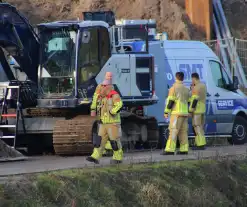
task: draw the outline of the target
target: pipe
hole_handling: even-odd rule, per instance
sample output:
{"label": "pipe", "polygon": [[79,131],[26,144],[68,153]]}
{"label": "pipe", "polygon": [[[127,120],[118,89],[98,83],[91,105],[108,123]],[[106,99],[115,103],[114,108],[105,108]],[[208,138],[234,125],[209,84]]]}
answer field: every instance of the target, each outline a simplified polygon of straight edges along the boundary
{"label": "pipe", "polygon": [[[219,12],[216,4],[214,4],[214,8],[215,18],[216,21],[216,15],[219,18],[217,18],[219,23],[218,27],[219,25],[219,32],[220,32],[222,36],[221,37],[223,40],[224,38],[227,46],[227,50],[230,60],[231,60],[234,55],[233,50],[231,47],[230,43],[232,43],[227,36],[226,33],[223,23],[221,21],[220,14]],[[240,74],[238,69],[236,67],[236,71],[237,75],[239,78],[242,84],[243,84],[243,81],[241,77],[241,74]],[[230,72],[229,74],[231,74]]]}
{"label": "pipe", "polygon": [[[230,48],[229,48],[235,57],[236,59],[237,67],[236,67],[238,74],[239,72],[238,76],[245,88],[246,86],[247,88],[247,82],[239,57],[237,53],[236,48],[232,42],[230,40],[229,45],[230,43]],[[232,38],[227,22],[222,6],[221,2],[218,0],[214,0],[214,3],[218,9],[219,13],[220,20],[222,21],[224,30],[225,30],[225,36],[229,38]]]}
{"label": "pipe", "polygon": [[[228,62],[226,54],[224,48],[222,48],[222,44],[220,42],[220,50],[222,54],[224,64],[226,68],[230,75],[230,71]],[[213,21],[215,29],[216,35],[218,40],[222,39],[221,38],[218,25],[216,21],[215,15],[213,15]]]}

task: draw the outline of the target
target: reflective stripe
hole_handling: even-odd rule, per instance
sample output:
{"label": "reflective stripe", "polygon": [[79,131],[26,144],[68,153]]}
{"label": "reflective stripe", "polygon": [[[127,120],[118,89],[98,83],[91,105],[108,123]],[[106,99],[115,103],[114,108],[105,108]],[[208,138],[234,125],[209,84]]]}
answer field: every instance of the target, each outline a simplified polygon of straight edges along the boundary
{"label": "reflective stripe", "polygon": [[188,144],[181,144],[180,142],[180,152],[188,152],[189,146]]}
{"label": "reflective stripe", "polygon": [[[103,124],[121,123],[121,119],[120,114],[119,112],[123,104],[121,100],[119,95],[117,94],[115,94],[110,98],[104,98],[104,103],[107,104],[106,109],[108,111],[103,111],[105,112],[101,114],[101,120]],[[107,99],[107,101],[105,100]]]}
{"label": "reflective stripe", "polygon": [[100,148],[94,148],[93,152],[91,156],[93,158],[97,160],[101,158],[102,156]]}
{"label": "reflective stripe", "polygon": [[90,105],[91,110],[96,110],[97,104],[98,99],[101,88],[101,85],[98,85],[96,88],[95,92],[94,93],[92,102],[91,107]]}
{"label": "reflective stripe", "polygon": [[121,108],[123,104],[121,100],[117,101],[119,102],[115,102],[113,108],[111,110],[111,114],[114,114],[115,115]]}
{"label": "reflective stripe", "polygon": [[165,152],[175,152],[176,148],[176,142],[174,140],[170,139],[168,139],[166,145]]}
{"label": "reflective stripe", "polygon": [[172,111],[171,114],[174,115],[188,115],[188,103],[183,103],[179,101],[176,101]]}
{"label": "reflective stripe", "polygon": [[[192,90],[192,95],[190,99],[189,111],[194,113],[195,114],[202,114],[206,112],[206,89],[205,85],[201,83],[198,81]],[[197,104],[195,109],[192,109],[192,105],[194,100],[198,100]]]}
{"label": "reflective stripe", "polygon": [[113,151],[113,160],[121,161],[123,158],[123,151],[124,150],[120,149],[116,151]]}
{"label": "reflective stripe", "polygon": [[110,141],[107,141],[106,146],[105,144],[105,149],[110,150],[112,150],[112,147]]}
{"label": "reflective stripe", "polygon": [[195,138],[195,145],[199,147],[199,146],[203,146],[206,145],[206,140],[205,136],[199,135],[198,134]]}
{"label": "reflective stripe", "polygon": [[[170,88],[168,97],[166,101],[166,106],[164,112],[165,113],[170,113],[173,115],[188,115],[188,107],[189,91],[182,83],[181,81],[176,80],[176,81],[171,88]],[[174,101],[175,102],[173,105],[172,109],[169,109],[167,108],[170,100]]]}
{"label": "reflective stripe", "polygon": [[172,109],[168,109],[169,100],[170,101],[174,101],[175,103],[176,97],[172,96],[168,96],[167,101],[166,99],[166,104],[165,108],[164,113],[170,113]]}

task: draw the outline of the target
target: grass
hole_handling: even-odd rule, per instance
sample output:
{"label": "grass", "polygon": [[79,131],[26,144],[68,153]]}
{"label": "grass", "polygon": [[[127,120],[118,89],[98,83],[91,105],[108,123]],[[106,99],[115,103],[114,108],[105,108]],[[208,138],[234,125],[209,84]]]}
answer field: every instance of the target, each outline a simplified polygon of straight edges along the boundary
{"label": "grass", "polygon": [[0,206],[33,207],[53,207],[57,206],[61,207],[65,206],[72,207],[127,207],[125,206],[144,207],[186,206],[220,206],[224,207],[229,206],[246,206],[247,200],[247,160],[231,160],[227,159],[223,161],[211,160],[168,162],[140,165],[121,165],[114,167],[91,169],[80,169],[60,171],[24,176],[20,179],[12,178],[5,184],[0,186]]}

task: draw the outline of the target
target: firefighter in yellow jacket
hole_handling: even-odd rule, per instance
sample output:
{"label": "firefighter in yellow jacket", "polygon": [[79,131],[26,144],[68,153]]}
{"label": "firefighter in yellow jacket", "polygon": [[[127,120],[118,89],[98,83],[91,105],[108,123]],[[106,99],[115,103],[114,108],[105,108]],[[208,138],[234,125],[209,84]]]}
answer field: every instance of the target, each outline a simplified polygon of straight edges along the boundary
{"label": "firefighter in yellow jacket", "polygon": [[[120,139],[122,134],[121,129],[121,125],[120,110],[123,104],[119,94],[114,90],[111,81],[106,79],[103,83],[99,95],[101,99],[100,106],[96,105],[96,107],[99,107],[100,114],[100,124],[98,132],[98,140],[93,144],[95,144],[93,152],[91,156],[86,159],[89,161],[98,164],[106,145],[107,141],[110,140],[110,143],[113,150],[113,158],[112,163],[121,163],[123,158],[123,154],[122,147]],[[92,110],[91,115],[95,115]]]}
{"label": "firefighter in yellow jacket", "polygon": [[179,137],[180,145],[180,150],[177,154],[188,154],[188,147],[189,149],[188,140],[188,109],[189,93],[189,89],[184,86],[183,83],[184,77],[184,73],[182,72],[177,72],[176,75],[176,81],[170,89],[166,103],[164,114],[164,118],[168,118],[168,114],[170,114],[169,133],[169,137],[167,141],[165,149],[163,153],[165,155],[174,155],[175,153],[177,140],[177,136]]}
{"label": "firefighter in yellow jacket", "polygon": [[193,149],[205,149],[206,141],[206,139],[204,133],[205,111],[206,113],[206,94],[207,92],[205,84],[201,83],[199,78],[199,74],[194,72],[191,76],[192,80],[192,92],[191,90],[192,95],[189,101],[190,102],[189,111],[192,115],[192,122],[196,137],[195,138],[195,143],[196,147]]}
{"label": "firefighter in yellow jacket", "polygon": [[[101,96],[100,98],[101,89],[105,88],[104,87],[104,81],[103,83],[98,85],[96,88],[93,98],[93,100],[91,106],[91,114],[92,116],[96,116],[96,114],[100,115],[100,106]],[[108,140],[105,146],[105,148],[103,152],[103,156],[107,156],[111,154],[110,152],[112,152],[112,148],[109,140]],[[105,81],[108,81],[112,82],[112,73],[110,72],[106,72],[105,77]],[[112,86],[112,90],[114,90],[113,84]],[[100,116],[98,116],[99,121],[100,120]],[[99,128],[99,124],[97,127]],[[96,109],[97,107],[98,109],[98,110]],[[98,113],[95,112],[98,111]]]}

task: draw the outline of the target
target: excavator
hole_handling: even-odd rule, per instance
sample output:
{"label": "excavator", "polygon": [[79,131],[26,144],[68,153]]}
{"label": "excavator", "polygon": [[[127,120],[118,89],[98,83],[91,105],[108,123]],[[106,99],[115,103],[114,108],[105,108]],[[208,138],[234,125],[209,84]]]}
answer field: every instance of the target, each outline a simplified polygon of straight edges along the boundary
{"label": "excavator", "polygon": [[[95,89],[103,80],[106,72],[112,72],[114,86],[121,96],[124,106],[121,112],[121,125],[123,133],[122,141],[130,148],[135,147],[137,143],[147,147],[158,142],[158,129],[157,120],[153,117],[146,117],[142,107],[157,103],[158,99],[155,95],[154,81],[154,58],[148,51],[148,43],[146,49],[141,52],[129,52],[124,51],[122,28],[116,25],[114,13],[110,12],[101,12],[100,20],[91,19],[99,13],[86,12],[84,21],[79,20],[71,21],[58,21],[40,24],[33,27],[25,17],[12,5],[0,2],[0,99],[2,99],[2,108],[0,124],[0,138],[14,149],[21,147],[28,147],[27,136],[35,142],[37,135],[49,135],[52,140],[52,147],[57,155],[89,154],[93,148],[94,138],[97,134],[97,119],[90,116],[90,106]],[[148,37],[148,28],[144,28],[141,32],[147,34],[142,37]],[[12,142],[4,137],[13,138]],[[148,42],[148,38],[143,40]],[[14,136],[9,136],[11,132]]]}

